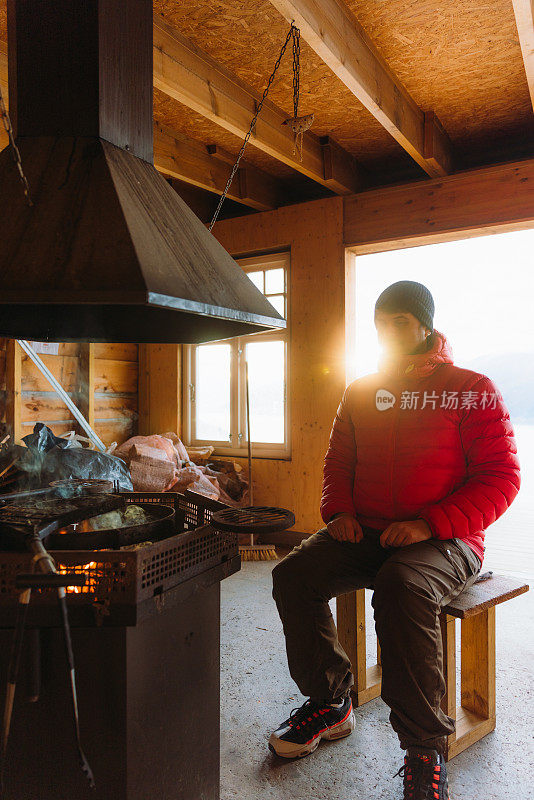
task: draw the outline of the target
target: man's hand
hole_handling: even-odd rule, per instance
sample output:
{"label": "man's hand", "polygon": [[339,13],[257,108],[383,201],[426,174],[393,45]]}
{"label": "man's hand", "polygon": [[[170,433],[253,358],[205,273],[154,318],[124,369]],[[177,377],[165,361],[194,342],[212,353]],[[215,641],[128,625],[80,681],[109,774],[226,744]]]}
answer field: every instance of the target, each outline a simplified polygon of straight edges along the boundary
{"label": "man's hand", "polygon": [[402,521],[392,523],[383,531],[380,537],[380,542],[383,547],[401,547],[426,540],[432,538],[432,532],[425,520],[417,519],[416,520]]}
{"label": "man's hand", "polygon": [[335,539],[341,541],[358,542],[362,540],[363,536],[363,532],[359,523],[355,517],[347,512],[336,516],[327,523],[327,528],[330,536]]}

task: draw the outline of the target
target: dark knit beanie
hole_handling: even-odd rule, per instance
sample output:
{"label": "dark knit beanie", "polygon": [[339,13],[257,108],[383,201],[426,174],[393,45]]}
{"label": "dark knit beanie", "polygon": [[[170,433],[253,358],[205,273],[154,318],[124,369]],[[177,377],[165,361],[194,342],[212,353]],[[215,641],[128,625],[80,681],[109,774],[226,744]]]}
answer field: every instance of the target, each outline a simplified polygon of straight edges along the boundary
{"label": "dark knit beanie", "polygon": [[403,280],[394,283],[387,287],[379,296],[375,305],[375,311],[382,310],[388,313],[399,312],[411,312],[425,326],[433,332],[434,301],[432,295],[426,286],[418,282],[407,280]]}

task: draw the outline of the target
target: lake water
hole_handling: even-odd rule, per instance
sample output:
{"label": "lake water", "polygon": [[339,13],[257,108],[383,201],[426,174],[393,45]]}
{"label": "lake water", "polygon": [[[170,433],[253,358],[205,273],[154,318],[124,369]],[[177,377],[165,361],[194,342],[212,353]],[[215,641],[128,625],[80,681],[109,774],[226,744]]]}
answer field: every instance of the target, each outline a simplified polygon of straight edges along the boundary
{"label": "lake water", "polygon": [[521,468],[521,487],[519,493],[505,513],[494,523],[487,528],[485,541],[486,549],[483,571],[490,569],[500,573],[515,575],[525,578],[534,578],[534,425],[513,424]]}

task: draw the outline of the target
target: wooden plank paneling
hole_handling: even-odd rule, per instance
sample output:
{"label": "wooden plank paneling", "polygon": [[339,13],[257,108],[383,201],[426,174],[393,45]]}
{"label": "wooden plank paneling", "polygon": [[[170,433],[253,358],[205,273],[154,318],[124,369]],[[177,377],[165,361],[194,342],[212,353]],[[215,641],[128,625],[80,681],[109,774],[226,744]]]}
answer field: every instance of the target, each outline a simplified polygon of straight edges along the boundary
{"label": "wooden plank paneling", "polygon": [[116,420],[96,423],[96,433],[107,447],[114,442],[120,444],[137,433],[135,424],[125,419],[121,420]]}
{"label": "wooden plank paneling", "polygon": [[[94,429],[95,418],[94,407],[94,381],[95,369],[94,344],[89,342],[80,344],[80,350],[78,370],[77,401],[77,406],[90,426]],[[79,424],[79,433],[86,436],[86,433]]]}
{"label": "wooden plank paneling", "polygon": [[6,358],[6,352],[4,348],[0,348],[0,390],[4,391],[6,386],[5,378]]}
{"label": "wooden plank paneling", "polygon": [[118,361],[110,359],[99,359],[95,359],[94,374],[94,388],[96,392],[105,393],[137,393],[138,375],[138,367],[136,362],[122,361]]}
{"label": "wooden plank paneling", "polygon": [[95,396],[95,421],[100,422],[106,419],[116,419],[122,417],[129,421],[137,421],[138,398],[136,394],[111,396],[98,393]]}
{"label": "wooden plank paneling", "polygon": [[[66,434],[73,430],[76,430],[77,423],[74,419],[59,421],[43,419],[39,420],[48,426],[56,436],[61,436]],[[24,422],[22,428],[22,435],[25,436],[31,433],[35,422]]]}
{"label": "wooden plank paneling", "polygon": [[[116,441],[120,443],[137,432],[138,408],[138,346],[134,344],[65,344],[59,346],[59,355],[41,355],[42,359],[106,444]],[[20,351],[20,386],[17,403],[10,406],[6,398],[2,397],[0,418],[5,418],[7,407],[23,435],[29,433],[36,422],[45,422],[57,435],[79,429],[71,413],[32,361]],[[12,340],[0,339],[0,382],[2,377],[6,360],[6,345],[14,352]],[[13,379],[9,376],[10,386]]]}
{"label": "wooden plank paneling", "polygon": [[19,443],[22,435],[21,405],[22,367],[22,350],[14,339],[7,340],[6,355],[6,422],[8,430],[12,438],[12,443]]}
{"label": "wooden plank paneling", "polygon": [[[76,356],[46,355],[40,355],[41,359],[65,391],[70,392],[76,392],[77,388],[79,360]],[[50,391],[50,384],[37,367],[25,353],[22,357],[22,391]]]}
{"label": "wooden plank paneling", "polygon": [[[72,414],[58,396],[53,392],[23,392],[21,398],[21,417],[24,424],[34,424],[39,421],[50,420],[59,421],[72,419]],[[76,395],[71,392],[71,399],[76,402]]]}
{"label": "wooden plank paneling", "polygon": [[179,433],[181,426],[181,380],[182,358],[181,346],[174,344],[141,344],[139,350],[139,432],[144,434],[172,432]]}
{"label": "wooden plank paneling", "polygon": [[137,362],[138,358],[138,345],[130,343],[94,343],[94,358],[112,360]]}

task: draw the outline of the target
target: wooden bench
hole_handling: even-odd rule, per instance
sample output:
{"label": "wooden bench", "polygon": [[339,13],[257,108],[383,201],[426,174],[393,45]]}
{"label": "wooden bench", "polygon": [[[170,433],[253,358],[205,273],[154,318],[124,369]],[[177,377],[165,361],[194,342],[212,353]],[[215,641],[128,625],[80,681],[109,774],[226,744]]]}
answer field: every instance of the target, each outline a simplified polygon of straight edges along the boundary
{"label": "wooden bench", "polygon": [[[494,729],[496,725],[495,690],[495,606],[528,591],[528,585],[516,579],[495,575],[488,580],[474,584],[443,608],[440,617],[443,645],[446,692],[442,701],[443,711],[456,720],[456,732],[449,736],[445,756],[449,760]],[[337,597],[337,618],[338,638],[350,659],[354,671],[353,704],[359,706],[379,696],[381,692],[380,646],[377,641],[377,664],[367,667],[366,656],[365,589],[361,589]],[[461,619],[461,702],[457,707],[456,694],[456,618]]]}

